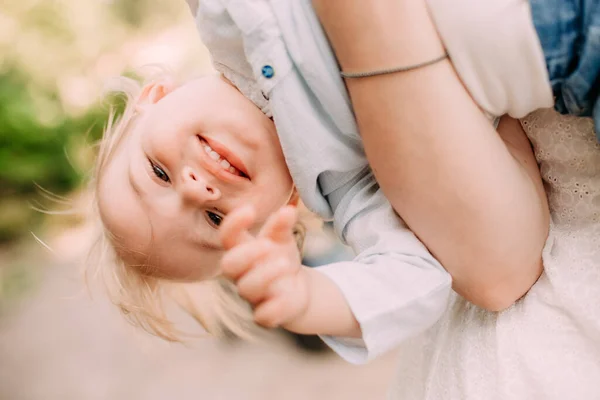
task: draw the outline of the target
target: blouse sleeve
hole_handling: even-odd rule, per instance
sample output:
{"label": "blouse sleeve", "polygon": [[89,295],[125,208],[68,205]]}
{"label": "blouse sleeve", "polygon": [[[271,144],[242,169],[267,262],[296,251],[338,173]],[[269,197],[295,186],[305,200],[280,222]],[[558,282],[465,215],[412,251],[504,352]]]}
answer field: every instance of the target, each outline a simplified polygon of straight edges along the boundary
{"label": "blouse sleeve", "polygon": [[317,270],[329,277],[341,290],[362,330],[362,338],[358,340],[339,337],[323,336],[323,340],[344,359],[355,364],[364,363],[392,349],[403,341],[424,331],[433,325],[446,310],[451,289],[451,277],[401,220],[378,189],[368,208],[352,219],[344,229],[345,241],[358,251],[358,255],[353,261],[336,263],[318,267]]}

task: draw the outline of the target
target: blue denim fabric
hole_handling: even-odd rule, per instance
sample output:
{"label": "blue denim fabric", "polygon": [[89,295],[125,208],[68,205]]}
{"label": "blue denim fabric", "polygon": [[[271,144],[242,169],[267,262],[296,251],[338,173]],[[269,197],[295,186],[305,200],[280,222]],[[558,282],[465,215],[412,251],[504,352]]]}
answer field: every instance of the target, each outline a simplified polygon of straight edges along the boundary
{"label": "blue denim fabric", "polygon": [[556,100],[555,108],[560,112],[581,116],[592,116],[595,124],[596,135],[600,141],[600,70],[600,0],[530,0],[533,21],[542,45],[553,90]]}

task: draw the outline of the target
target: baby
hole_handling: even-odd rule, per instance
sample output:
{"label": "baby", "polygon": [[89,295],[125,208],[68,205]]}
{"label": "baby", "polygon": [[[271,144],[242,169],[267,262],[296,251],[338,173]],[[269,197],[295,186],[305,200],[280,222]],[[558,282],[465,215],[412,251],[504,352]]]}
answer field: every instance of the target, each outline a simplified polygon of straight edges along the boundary
{"label": "baby", "polygon": [[[162,308],[162,289],[188,282],[205,282],[215,296],[206,303],[219,315],[219,323],[207,321],[202,313],[195,313],[195,305],[183,298],[183,305],[211,332],[219,334],[222,326],[240,335],[247,331],[253,320],[266,327],[280,326],[297,333],[318,334],[348,362],[363,363],[430,327],[446,309],[451,291],[451,277],[397,215],[382,193],[365,158],[357,133],[346,132],[344,137],[323,134],[318,129],[299,132],[295,142],[277,132],[272,120],[221,75],[204,77],[177,84],[167,75],[147,80],[143,85],[122,77],[120,91],[127,96],[127,106],[119,119],[111,118],[101,143],[94,182],[96,205],[104,231],[102,240],[113,255],[115,269],[107,272],[118,281],[115,302],[137,324],[166,339],[178,340],[177,332]],[[356,259],[313,268],[301,266],[302,229],[298,227],[295,207],[299,202],[298,188],[323,218],[333,219],[335,231],[356,252]],[[529,162],[534,162],[528,142],[524,141]],[[288,155],[305,154],[304,162]],[[297,171],[292,181],[290,167]]]}
{"label": "baby", "polygon": [[[209,306],[220,309],[222,319],[232,330],[252,319],[266,326],[280,326],[296,332],[318,334],[345,359],[358,364],[372,358],[430,327],[446,309],[451,291],[451,277],[400,219],[382,193],[367,162],[362,144],[335,63],[314,63],[314,72],[327,82],[328,73],[335,74],[330,86],[321,86],[297,76],[280,37],[275,35],[272,42],[247,48],[250,71],[237,71],[236,59],[226,63],[228,46],[212,46],[213,53],[224,50],[216,59],[218,69],[228,78],[208,77],[176,85],[171,79],[154,79],[141,86],[125,79],[122,91],[130,98],[121,119],[107,127],[98,162],[96,183],[97,205],[108,245],[114,252],[119,289],[117,303],[134,321],[166,339],[177,338],[160,305],[160,290],[171,282],[208,282],[221,296]],[[324,218],[333,219],[337,235],[355,250],[356,259],[311,269],[301,266],[298,244],[302,242],[293,207],[298,201],[297,188],[306,204]],[[205,7],[214,7],[211,22],[217,27],[227,26],[229,14],[217,3],[204,2]],[[285,93],[300,95],[302,107],[285,107]],[[273,51],[272,64],[265,64],[257,57],[265,47]],[[221,33],[232,33],[230,45],[241,46],[239,32],[225,29]],[[241,295],[254,309],[239,305]],[[269,117],[271,111],[278,123],[278,133]],[[237,78],[263,75],[259,80]],[[528,162],[534,162],[527,143]],[[302,132],[294,121],[303,120]],[[274,21],[259,17],[267,26]],[[240,18],[244,10],[238,9],[236,16]]]}
{"label": "baby", "polygon": [[[353,348],[344,355],[350,361],[361,362],[380,354],[407,337],[424,330],[437,320],[446,307],[451,285],[450,276],[397,216],[379,189],[367,165],[351,181],[337,182],[339,187],[327,197],[339,223],[343,223],[343,237],[358,254],[357,259],[312,269],[301,265],[295,207],[298,197],[272,121],[221,76],[209,76],[177,85],[168,79],[153,80],[140,87],[124,78],[123,90],[130,99],[121,118],[106,129],[100,152],[95,183],[97,207],[105,232],[104,239],[114,253],[119,289],[117,303],[135,321],[158,335],[171,339],[176,338],[160,307],[160,288],[170,282],[213,281],[229,306],[223,307],[235,324],[243,323],[239,303],[232,299],[239,294],[254,306],[254,320],[265,326],[280,326],[298,333],[321,334],[330,345]],[[237,290],[223,280],[222,276],[235,283]],[[391,329],[381,330],[383,320]]]}

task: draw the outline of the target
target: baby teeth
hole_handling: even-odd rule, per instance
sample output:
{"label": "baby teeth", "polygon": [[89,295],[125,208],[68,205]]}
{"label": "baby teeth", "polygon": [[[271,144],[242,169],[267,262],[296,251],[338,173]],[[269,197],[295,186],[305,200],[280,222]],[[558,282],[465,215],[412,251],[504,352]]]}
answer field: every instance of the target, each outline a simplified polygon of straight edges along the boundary
{"label": "baby teeth", "polygon": [[209,156],[212,159],[219,163],[220,166],[231,173],[236,174],[238,173],[237,169],[230,164],[227,160],[223,159],[220,158],[222,157],[209,146],[206,144],[203,145],[205,151]]}

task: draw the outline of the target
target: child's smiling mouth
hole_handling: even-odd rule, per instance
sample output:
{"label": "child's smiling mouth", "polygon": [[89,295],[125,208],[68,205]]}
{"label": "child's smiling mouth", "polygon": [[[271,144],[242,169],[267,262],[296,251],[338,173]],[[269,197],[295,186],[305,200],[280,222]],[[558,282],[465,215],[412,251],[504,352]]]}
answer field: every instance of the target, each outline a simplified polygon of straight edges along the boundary
{"label": "child's smiling mouth", "polygon": [[249,179],[246,169],[243,163],[233,154],[229,150],[219,143],[213,140],[208,140],[201,136],[197,135],[202,147],[210,160],[216,165],[218,165],[222,170],[227,172],[230,174],[247,179]]}

